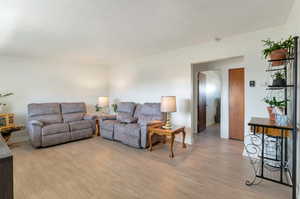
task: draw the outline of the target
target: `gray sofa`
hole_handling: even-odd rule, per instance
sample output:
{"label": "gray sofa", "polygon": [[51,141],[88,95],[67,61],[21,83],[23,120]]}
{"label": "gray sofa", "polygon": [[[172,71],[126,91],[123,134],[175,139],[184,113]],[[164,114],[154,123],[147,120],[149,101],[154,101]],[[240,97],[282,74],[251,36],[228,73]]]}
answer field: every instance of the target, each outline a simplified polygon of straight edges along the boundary
{"label": "gray sofa", "polygon": [[86,105],[83,103],[34,103],[28,105],[28,124],[27,124],[30,140],[34,147],[45,147],[58,144],[90,137],[92,136],[96,128],[96,121],[95,123],[96,116],[93,116],[86,114]]}
{"label": "gray sofa", "polygon": [[[100,123],[100,128],[101,136],[104,138],[121,142],[127,145],[138,148],[145,148],[149,146],[148,139],[148,127],[152,125],[164,122],[164,114],[160,110],[160,103],[154,103],[136,104],[132,102],[122,102],[118,104],[117,112],[117,116],[113,118],[109,117],[105,118],[105,117],[101,118]],[[153,138],[153,142],[156,142],[162,138],[154,134]]]}

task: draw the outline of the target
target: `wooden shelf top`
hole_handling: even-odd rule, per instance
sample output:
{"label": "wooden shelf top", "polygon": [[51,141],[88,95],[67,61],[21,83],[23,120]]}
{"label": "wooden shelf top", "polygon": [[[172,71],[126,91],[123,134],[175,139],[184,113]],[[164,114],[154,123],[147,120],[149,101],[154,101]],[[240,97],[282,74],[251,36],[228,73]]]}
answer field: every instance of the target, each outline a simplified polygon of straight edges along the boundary
{"label": "wooden shelf top", "polygon": [[269,118],[252,117],[249,123],[247,124],[250,126],[257,126],[273,128],[279,129],[292,130],[293,130],[293,129],[292,125],[281,126],[279,125],[274,121],[269,120]]}

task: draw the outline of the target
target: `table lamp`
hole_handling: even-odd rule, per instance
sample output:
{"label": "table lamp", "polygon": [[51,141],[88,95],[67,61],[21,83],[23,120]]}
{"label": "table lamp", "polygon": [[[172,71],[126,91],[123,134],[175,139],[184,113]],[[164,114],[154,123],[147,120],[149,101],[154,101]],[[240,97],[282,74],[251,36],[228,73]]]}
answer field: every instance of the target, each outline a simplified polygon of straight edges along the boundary
{"label": "table lamp", "polygon": [[165,129],[170,129],[172,128],[171,119],[171,113],[177,111],[176,104],[176,96],[162,96],[161,99],[161,112],[167,113],[167,119],[166,124],[162,127]]}
{"label": "table lamp", "polygon": [[101,111],[101,112],[105,113],[105,109],[108,107],[109,107],[109,97],[105,97],[107,96],[103,97],[99,97],[98,100],[98,105]]}

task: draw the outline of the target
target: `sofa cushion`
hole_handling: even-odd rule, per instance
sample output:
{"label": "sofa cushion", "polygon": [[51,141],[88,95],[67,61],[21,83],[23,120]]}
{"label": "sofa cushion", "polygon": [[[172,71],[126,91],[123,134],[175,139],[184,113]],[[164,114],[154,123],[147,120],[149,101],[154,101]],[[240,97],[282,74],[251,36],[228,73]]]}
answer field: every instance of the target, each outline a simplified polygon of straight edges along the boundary
{"label": "sofa cushion", "polygon": [[141,108],[144,106],[142,104],[138,104],[138,106],[137,104],[134,112],[134,118],[138,119],[141,114]]}
{"label": "sofa cushion", "polygon": [[33,103],[28,105],[28,113],[30,117],[35,116],[41,115],[45,115],[60,114],[60,108],[59,103]]}
{"label": "sofa cushion", "polygon": [[86,120],[80,120],[82,121],[69,122],[70,130],[73,131],[85,129],[92,128],[92,123],[91,125],[90,121]]}
{"label": "sofa cushion", "polygon": [[130,123],[135,121],[135,119],[133,117],[134,112],[135,108],[135,103],[131,102],[122,102],[118,104],[117,113],[117,120],[118,120],[123,123]]}
{"label": "sofa cushion", "polygon": [[68,142],[69,140],[70,142],[70,134],[69,132],[65,132],[63,133],[55,134],[44,136],[42,136],[41,141],[42,141],[41,146],[45,147],[54,145]]}
{"label": "sofa cushion", "polygon": [[85,103],[62,103],[61,106],[62,114],[64,122],[70,122],[83,120],[84,116],[86,113],[86,108]]}
{"label": "sofa cushion", "polygon": [[132,116],[128,113],[123,112],[119,112],[121,113],[118,113],[117,118],[117,120],[121,122],[122,123],[132,123],[137,121],[137,119]]}
{"label": "sofa cushion", "polygon": [[141,140],[140,131],[140,126],[136,123],[129,124],[125,124],[119,123],[120,124],[115,124],[114,135],[114,139],[126,144],[136,147],[140,147],[140,138]]}
{"label": "sofa cushion", "polygon": [[114,125],[121,122],[117,121],[118,120],[103,120],[105,121],[101,122],[100,127],[101,129],[110,130],[108,131],[113,131],[114,129]]}
{"label": "sofa cushion", "polygon": [[140,126],[136,123],[127,124],[117,123],[119,124],[115,124],[115,133],[119,133],[135,136],[140,136]]}
{"label": "sofa cushion", "polygon": [[85,129],[82,129],[74,131],[71,131],[71,138],[69,139],[74,140],[78,140],[80,139],[92,137],[93,133],[93,129],[89,128]]}
{"label": "sofa cushion", "polygon": [[120,102],[117,107],[117,111],[118,113],[121,112],[129,113],[132,117],[135,109],[135,103],[131,102]]}
{"label": "sofa cushion", "polygon": [[163,114],[160,110],[160,103],[145,103],[142,107],[140,113],[138,121],[139,124],[146,124],[151,121],[163,121],[164,119]]}
{"label": "sofa cushion", "polygon": [[161,105],[160,103],[146,103],[142,106],[141,111],[141,113],[139,114],[146,115],[154,115],[161,116],[162,113],[160,109]]}
{"label": "sofa cushion", "polygon": [[69,113],[67,114],[63,114],[63,121],[66,122],[70,122],[79,121],[83,120],[84,117],[84,113]]}
{"label": "sofa cushion", "polygon": [[48,124],[62,123],[61,109],[60,111],[60,104],[56,103],[34,103],[28,105],[28,120],[37,120],[42,122],[47,125]]}
{"label": "sofa cushion", "polygon": [[106,138],[104,139],[114,140],[114,132],[109,130],[103,129],[101,129],[101,137]]}
{"label": "sofa cushion", "polygon": [[65,123],[58,123],[56,124],[52,124],[44,126],[42,130],[42,134],[43,136],[57,134],[67,132],[69,132],[69,125]]}
{"label": "sofa cushion", "polygon": [[61,103],[61,109],[63,114],[70,113],[76,113],[80,112],[82,113],[86,113],[86,107],[85,103],[81,102],[77,103]]}

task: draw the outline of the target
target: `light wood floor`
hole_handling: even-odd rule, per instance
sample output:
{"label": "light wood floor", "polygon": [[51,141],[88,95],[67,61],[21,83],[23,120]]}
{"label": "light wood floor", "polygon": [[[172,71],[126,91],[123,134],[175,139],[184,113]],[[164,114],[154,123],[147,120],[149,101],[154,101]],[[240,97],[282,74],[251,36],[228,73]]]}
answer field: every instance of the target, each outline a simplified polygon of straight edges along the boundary
{"label": "light wood floor", "polygon": [[269,182],[264,182],[257,186],[248,187],[244,184],[249,168],[247,159],[242,157],[243,146],[241,142],[229,140],[222,140],[217,137],[217,129],[216,126],[210,128],[204,133],[196,137],[196,143],[183,150],[179,144],[175,144],[175,157],[172,161],[168,157],[168,146],[156,145],[153,152],[131,148],[119,143],[109,141],[98,137],[39,150],[34,149],[27,143],[20,144],[12,149],[14,156],[15,199],[124,199],[135,199],[139,198],[148,199],[218,199],[286,199],[290,197],[290,188]]}

